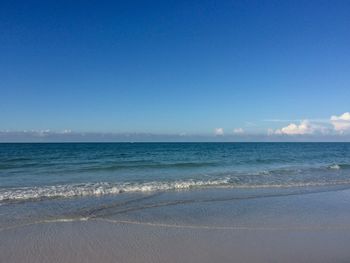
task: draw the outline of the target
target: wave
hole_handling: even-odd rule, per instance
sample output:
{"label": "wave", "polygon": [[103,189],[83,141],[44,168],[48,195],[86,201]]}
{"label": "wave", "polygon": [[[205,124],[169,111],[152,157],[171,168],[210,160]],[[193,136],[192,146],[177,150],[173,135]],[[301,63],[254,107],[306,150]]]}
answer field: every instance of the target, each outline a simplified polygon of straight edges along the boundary
{"label": "wave", "polygon": [[344,169],[350,169],[350,164],[331,164],[333,165],[329,165],[328,168],[331,169],[337,170]]}
{"label": "wave", "polygon": [[72,184],[51,186],[35,187],[27,187],[7,189],[0,190],[0,201],[20,200],[37,199],[47,198],[64,197],[87,196],[95,196],[113,194],[118,194],[126,192],[148,192],[161,191],[174,190],[189,189],[198,187],[223,186],[229,184],[229,178],[222,178],[224,179],[201,181],[190,180],[184,181],[162,182],[132,183],[126,183],[116,184],[104,182],[98,183]]}
{"label": "wave", "polygon": [[330,165],[329,168],[329,169],[333,169],[337,170],[341,169],[340,165],[336,164],[332,164],[334,165]]}
{"label": "wave", "polygon": [[247,189],[270,188],[281,188],[304,187],[316,187],[342,185],[350,185],[350,180],[337,180],[325,182],[297,182],[275,183],[263,183],[259,184],[239,183],[233,181],[228,177],[219,179],[202,181],[188,180],[168,182],[127,183],[123,183],[119,184],[103,182],[97,183],[73,184],[36,187],[28,187],[5,189],[0,189],[0,202],[13,201],[40,200],[50,198],[64,198],[90,196],[97,196],[119,194],[126,193],[149,192],[176,190],[185,190],[197,188],[236,188]]}

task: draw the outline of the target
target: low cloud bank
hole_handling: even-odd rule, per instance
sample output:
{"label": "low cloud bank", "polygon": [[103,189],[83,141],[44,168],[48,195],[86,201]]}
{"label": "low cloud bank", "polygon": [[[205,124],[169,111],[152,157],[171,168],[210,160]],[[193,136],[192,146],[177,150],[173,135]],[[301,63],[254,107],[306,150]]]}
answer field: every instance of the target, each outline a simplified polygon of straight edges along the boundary
{"label": "low cloud bank", "polygon": [[75,132],[69,129],[58,131],[53,131],[48,129],[42,130],[26,130],[20,131],[0,130],[0,142],[236,142],[253,142],[251,141],[261,142],[298,141],[302,142],[319,141],[350,141],[350,113],[346,112],[342,114],[332,116],[327,120],[304,120],[292,122],[283,127],[275,129],[268,129],[267,134],[261,128],[260,131],[247,131],[242,128],[236,128],[230,133],[225,134],[224,128],[215,128],[214,133],[202,134],[189,134],[185,133],[173,134],[133,133],[114,133],[92,132]]}
{"label": "low cloud bank", "polygon": [[313,134],[315,130],[308,120],[303,120],[299,125],[292,123],[287,126],[280,129],[275,130],[275,134],[297,135],[312,134]]}
{"label": "low cloud bank", "polygon": [[350,113],[346,112],[338,116],[334,115],[330,117],[330,119],[322,122],[318,121],[302,120],[299,124],[291,123],[286,126],[276,130],[270,129],[268,131],[268,135],[311,135],[318,134],[329,135],[346,134],[350,133]]}

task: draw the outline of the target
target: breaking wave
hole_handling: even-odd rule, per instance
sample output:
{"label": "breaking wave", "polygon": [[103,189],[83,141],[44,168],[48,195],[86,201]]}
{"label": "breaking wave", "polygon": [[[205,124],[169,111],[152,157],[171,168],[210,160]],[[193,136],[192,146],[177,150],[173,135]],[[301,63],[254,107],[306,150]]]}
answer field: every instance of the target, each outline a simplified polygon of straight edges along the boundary
{"label": "breaking wave", "polygon": [[97,183],[73,184],[36,187],[26,187],[18,188],[0,189],[0,201],[14,201],[37,200],[51,198],[64,198],[90,196],[97,196],[118,194],[125,193],[150,192],[176,190],[186,190],[198,188],[250,188],[281,188],[304,187],[317,187],[339,185],[350,185],[350,180],[341,180],[313,182],[291,182],[291,181],[283,183],[260,183],[256,184],[244,183],[238,183],[228,177],[215,180],[200,181],[190,180],[167,182],[128,183],[123,183],[119,184],[103,182]]}
{"label": "breaking wave", "polygon": [[330,169],[340,170],[341,169],[350,169],[350,164],[333,164],[328,167]]}
{"label": "breaking wave", "polygon": [[188,180],[184,181],[162,182],[132,183],[126,183],[116,184],[104,182],[100,183],[71,184],[39,187],[28,187],[5,189],[0,190],[0,201],[37,199],[46,198],[65,197],[88,196],[95,196],[113,194],[118,194],[126,192],[150,192],[157,191],[178,190],[202,187],[219,186],[224,186],[229,184],[229,178],[222,178],[224,179],[202,181]]}
{"label": "breaking wave", "polygon": [[330,165],[329,168],[332,169],[338,170],[341,169],[340,165],[336,164],[332,164],[334,165]]}

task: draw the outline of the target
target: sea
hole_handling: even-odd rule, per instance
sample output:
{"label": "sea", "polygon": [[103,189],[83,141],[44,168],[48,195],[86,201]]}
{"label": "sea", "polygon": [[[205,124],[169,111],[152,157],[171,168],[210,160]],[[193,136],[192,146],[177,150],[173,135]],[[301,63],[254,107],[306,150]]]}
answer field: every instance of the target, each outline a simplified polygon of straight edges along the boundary
{"label": "sea", "polygon": [[[350,143],[1,143],[0,148],[0,230],[36,222],[46,222],[52,220],[85,220],[119,215],[120,220],[130,220],[126,215],[132,215],[132,221],[142,220],[152,222],[161,218],[167,222],[171,222],[175,207],[192,203],[205,203],[288,195],[299,195],[350,188]],[[159,212],[151,213],[152,209],[160,207],[167,208],[166,212]]]}

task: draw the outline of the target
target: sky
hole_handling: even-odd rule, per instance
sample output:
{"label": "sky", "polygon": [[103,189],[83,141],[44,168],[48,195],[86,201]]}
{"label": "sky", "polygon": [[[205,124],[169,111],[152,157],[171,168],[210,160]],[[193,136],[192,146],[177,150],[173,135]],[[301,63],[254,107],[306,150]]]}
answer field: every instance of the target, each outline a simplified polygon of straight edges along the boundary
{"label": "sky", "polygon": [[187,1],[2,1],[0,8],[0,141],[82,141],[86,140],[139,141],[320,141],[350,141],[350,1]]}

